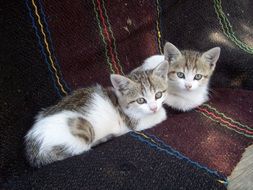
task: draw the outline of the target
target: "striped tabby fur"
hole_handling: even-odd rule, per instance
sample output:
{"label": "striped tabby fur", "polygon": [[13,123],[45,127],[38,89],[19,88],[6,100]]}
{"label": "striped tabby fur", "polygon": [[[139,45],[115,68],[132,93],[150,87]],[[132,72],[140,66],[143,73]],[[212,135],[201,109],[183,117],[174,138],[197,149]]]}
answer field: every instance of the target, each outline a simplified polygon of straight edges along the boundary
{"label": "striped tabby fur", "polygon": [[195,51],[189,50],[180,51],[171,43],[167,42],[164,47],[164,55],[155,55],[147,58],[142,66],[135,70],[145,70],[152,69],[158,65],[163,61],[166,60],[169,62],[168,76],[168,89],[169,93],[165,103],[174,108],[179,110],[186,111],[190,110],[200,105],[208,100],[209,82],[215,68],[218,59],[220,54],[220,48],[218,47],[213,48],[203,53]]}

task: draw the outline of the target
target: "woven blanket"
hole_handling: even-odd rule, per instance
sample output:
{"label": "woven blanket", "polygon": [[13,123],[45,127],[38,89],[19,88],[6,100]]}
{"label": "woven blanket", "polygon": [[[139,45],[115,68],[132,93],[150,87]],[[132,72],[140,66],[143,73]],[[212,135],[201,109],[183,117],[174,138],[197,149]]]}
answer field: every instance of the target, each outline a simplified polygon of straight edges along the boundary
{"label": "woven blanket", "polygon": [[[1,27],[3,31],[1,49],[0,82],[1,86],[0,112],[1,168],[1,185],[7,189],[195,189],[226,189],[227,179],[239,161],[246,147],[252,144],[253,134],[253,63],[252,25],[253,13],[250,8],[253,4],[250,0],[239,1],[233,0],[229,1],[213,0],[165,1],[157,0],[117,1],[93,0],[87,1],[75,0],[71,1],[41,0],[22,0],[17,2],[6,1],[0,11],[4,17]],[[149,56],[162,53],[162,47],[167,40],[181,49],[192,49],[204,51],[216,46],[221,46],[221,55],[211,82],[211,100],[194,110],[185,113],[166,108],[168,119],[154,128],[138,133],[132,132],[104,143],[81,155],[48,165],[40,169],[30,168],[24,157],[23,137],[32,125],[34,116],[42,108],[52,105],[75,89],[99,83],[105,86],[110,85],[109,79],[110,73],[126,74],[139,65]]]}

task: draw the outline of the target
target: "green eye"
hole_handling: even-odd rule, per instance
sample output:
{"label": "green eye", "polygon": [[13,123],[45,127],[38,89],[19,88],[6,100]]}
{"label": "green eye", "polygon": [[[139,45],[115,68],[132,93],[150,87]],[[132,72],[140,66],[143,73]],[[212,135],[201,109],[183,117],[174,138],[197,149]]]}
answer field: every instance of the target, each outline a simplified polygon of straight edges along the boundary
{"label": "green eye", "polygon": [[202,75],[200,74],[196,74],[194,78],[194,80],[200,80],[202,77]]}
{"label": "green eye", "polygon": [[158,99],[162,97],[162,92],[160,91],[155,94],[155,99]]}
{"label": "green eye", "polygon": [[135,101],[139,104],[143,104],[146,103],[146,100],[143,98],[139,98]]}
{"label": "green eye", "polygon": [[184,73],[180,72],[177,72],[177,76],[180,78],[185,78],[185,77]]}

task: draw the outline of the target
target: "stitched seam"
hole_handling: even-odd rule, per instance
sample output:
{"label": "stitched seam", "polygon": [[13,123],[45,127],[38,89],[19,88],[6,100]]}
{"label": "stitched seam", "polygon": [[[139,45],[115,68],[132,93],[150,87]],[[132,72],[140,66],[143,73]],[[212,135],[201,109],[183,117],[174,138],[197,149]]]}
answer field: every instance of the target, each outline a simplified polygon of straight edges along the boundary
{"label": "stitched seam", "polygon": [[56,82],[53,76],[54,76],[54,74],[47,59],[47,56],[44,50],[44,46],[42,44],[41,39],[38,33],[38,29],[35,23],[35,20],[32,14],[32,11],[28,3],[28,0],[25,1],[26,5],[27,9],[28,9],[29,15],[31,19],[32,23],[32,27],[34,28],[35,34],[37,38],[39,46],[40,52],[42,56],[43,58],[44,56],[44,60],[48,67],[49,72],[51,73],[50,77],[52,80],[53,85],[59,97],[63,97],[62,96],[57,86],[56,87]]}
{"label": "stitched seam", "polygon": [[58,84],[59,85],[62,92],[66,95],[67,95],[67,93],[63,87],[61,83],[58,75],[57,70],[52,59],[51,52],[49,49],[49,46],[47,41],[46,34],[45,34],[43,25],[42,25],[40,16],[38,12],[37,6],[34,1],[35,0],[32,0],[32,5],[34,6],[35,12],[36,17],[37,15],[37,20],[41,30],[42,36],[43,34],[43,39],[46,46],[46,49],[48,53],[50,62],[52,67],[54,71],[55,76]]}
{"label": "stitched seam", "polygon": [[99,19],[98,13],[96,7],[95,0],[92,0],[94,8],[94,13],[95,11],[96,18],[100,33],[100,35],[104,44],[105,54],[105,58],[106,56],[107,63],[109,66],[109,68],[112,74],[113,73],[114,75],[115,71],[114,70],[111,62],[108,55],[107,44],[105,38],[103,34],[103,29],[102,31],[101,23]]}
{"label": "stitched seam", "polygon": [[[211,174],[214,175],[220,179],[216,180],[225,185],[227,184],[227,180],[226,177],[214,170],[210,169],[207,167],[198,163],[198,162],[193,161],[189,158],[185,156],[168,145],[164,143],[164,142],[153,135],[150,137],[151,135],[148,136],[142,132],[132,132],[129,134],[138,140],[150,146],[150,147],[158,149],[160,151],[164,152],[169,155],[172,156],[173,156],[181,160],[183,160],[198,168],[202,169]],[[154,137],[155,139],[155,140],[153,139]]]}

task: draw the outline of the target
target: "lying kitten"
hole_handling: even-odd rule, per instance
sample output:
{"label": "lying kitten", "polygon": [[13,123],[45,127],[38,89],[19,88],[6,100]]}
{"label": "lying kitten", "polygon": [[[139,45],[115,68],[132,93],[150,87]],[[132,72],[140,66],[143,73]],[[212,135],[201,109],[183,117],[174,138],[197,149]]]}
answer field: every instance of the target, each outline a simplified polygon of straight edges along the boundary
{"label": "lying kitten", "polygon": [[35,123],[25,136],[26,150],[27,157],[31,165],[38,167],[56,161],[64,159],[71,156],[80,154],[101,142],[105,141],[112,136],[118,136],[126,133],[132,130],[140,131],[151,127],[161,122],[166,119],[166,113],[162,105],[167,95],[167,78],[168,62],[165,61],[152,70],[146,71],[137,71],[132,73],[126,77],[119,75],[111,75],[111,81],[114,88],[104,88],[98,85],[94,87],[77,90],[71,95],[64,98],[57,104],[43,111],[38,115]]}
{"label": "lying kitten", "polygon": [[150,57],[146,59],[141,67],[136,69],[145,70],[152,69],[158,65],[163,61],[166,60],[169,62],[168,76],[168,95],[165,103],[174,108],[183,111],[187,111],[199,106],[203,103],[208,100],[208,86],[210,78],[214,70],[218,59],[220,54],[220,48],[218,47],[213,48],[203,53],[198,52],[189,50],[180,51],[171,43],[167,42],[164,47],[164,55],[155,55]]}

